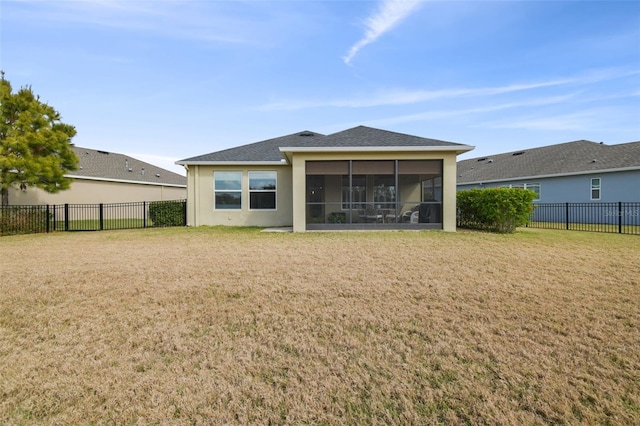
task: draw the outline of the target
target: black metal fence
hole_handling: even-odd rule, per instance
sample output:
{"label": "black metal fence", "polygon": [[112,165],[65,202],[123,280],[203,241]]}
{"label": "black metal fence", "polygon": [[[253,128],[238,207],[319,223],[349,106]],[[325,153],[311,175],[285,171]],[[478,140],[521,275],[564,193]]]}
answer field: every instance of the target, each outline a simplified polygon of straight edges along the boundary
{"label": "black metal fence", "polygon": [[595,203],[535,203],[528,227],[548,229],[559,229],[615,233],[640,235],[640,202],[599,202]]}
{"label": "black metal fence", "polygon": [[0,235],[39,233],[58,231],[92,231],[174,226],[186,226],[186,200],[138,202],[109,204],[75,204],[53,205],[24,205],[0,207]]}

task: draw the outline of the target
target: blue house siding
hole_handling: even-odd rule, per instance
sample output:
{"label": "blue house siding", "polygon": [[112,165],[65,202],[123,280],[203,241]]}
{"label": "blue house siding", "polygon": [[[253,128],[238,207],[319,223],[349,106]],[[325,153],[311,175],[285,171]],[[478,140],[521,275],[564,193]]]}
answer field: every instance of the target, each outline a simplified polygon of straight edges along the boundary
{"label": "blue house siding", "polygon": [[[601,201],[606,202],[615,202],[619,201],[628,202],[640,202],[640,170],[635,170],[633,171],[627,171],[612,173],[607,173],[601,174],[602,184]],[[596,177],[600,176],[592,176]]]}
{"label": "blue house siding", "polygon": [[[555,222],[617,224],[621,215],[624,225],[640,225],[640,212],[636,205],[632,208],[617,203],[640,203],[640,170],[632,170],[603,173],[594,172],[589,174],[532,179],[519,179],[479,184],[460,184],[456,189],[461,190],[475,188],[493,188],[511,185],[540,184],[540,198],[533,203],[550,204],[555,203],[555,205],[545,205],[534,211],[534,221]],[[600,200],[591,200],[591,178],[600,178]],[[582,203],[579,205],[573,205],[567,212],[566,203]]]}
{"label": "blue house siding", "polygon": [[[599,172],[594,172],[587,174],[542,178],[520,179],[507,180],[495,182],[471,184],[459,184],[457,190],[476,188],[492,188],[510,185],[533,184],[540,184],[540,198],[535,202],[546,203],[563,203],[568,202],[572,203],[593,202],[640,202],[640,170],[631,170],[605,173]],[[591,178],[599,178],[601,186],[599,200],[591,200]]]}

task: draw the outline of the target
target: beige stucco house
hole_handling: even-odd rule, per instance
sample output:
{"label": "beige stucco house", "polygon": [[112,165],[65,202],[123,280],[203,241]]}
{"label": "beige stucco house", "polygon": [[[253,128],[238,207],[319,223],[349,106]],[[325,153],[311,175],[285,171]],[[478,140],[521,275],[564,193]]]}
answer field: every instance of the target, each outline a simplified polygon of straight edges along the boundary
{"label": "beige stucco house", "polygon": [[329,135],[306,131],[177,161],[187,168],[187,222],[189,226],[212,225],[275,227],[293,227],[294,231],[329,229],[436,229],[456,231],[456,156],[475,147],[360,126]]}
{"label": "beige stucco house", "polygon": [[79,160],[79,168],[65,176],[74,180],[70,189],[54,194],[35,188],[29,188],[24,191],[18,190],[12,190],[9,195],[10,205],[77,204],[122,203],[131,202],[177,200],[186,198],[186,177],[122,154],[79,147],[72,147]]}

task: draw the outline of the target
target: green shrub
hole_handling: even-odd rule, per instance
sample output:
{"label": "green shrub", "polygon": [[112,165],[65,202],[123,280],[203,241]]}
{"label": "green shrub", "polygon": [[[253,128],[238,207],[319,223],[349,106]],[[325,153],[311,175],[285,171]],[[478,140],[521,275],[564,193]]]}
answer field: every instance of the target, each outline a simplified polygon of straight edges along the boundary
{"label": "green shrub", "polygon": [[149,204],[149,216],[154,227],[180,226],[184,226],[186,222],[185,219],[185,201],[181,200],[177,201],[154,201]]}
{"label": "green shrub", "polygon": [[330,223],[335,224],[346,223],[346,213],[344,212],[333,212],[329,214],[327,221]]}
{"label": "green shrub", "polygon": [[513,233],[517,227],[525,225],[530,217],[533,208],[532,202],[537,196],[535,192],[518,188],[489,188],[481,189],[462,190],[457,193],[458,227],[478,229],[502,233]]}
{"label": "green shrub", "polygon": [[47,220],[47,211],[37,206],[12,206],[0,208],[0,235],[28,234],[46,232]]}

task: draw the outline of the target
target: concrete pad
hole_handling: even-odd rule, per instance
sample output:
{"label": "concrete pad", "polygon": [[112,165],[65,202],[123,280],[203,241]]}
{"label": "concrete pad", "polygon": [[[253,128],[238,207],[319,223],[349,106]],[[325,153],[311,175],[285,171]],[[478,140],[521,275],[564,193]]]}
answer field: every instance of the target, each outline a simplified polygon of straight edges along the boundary
{"label": "concrete pad", "polygon": [[293,227],[279,227],[275,228],[266,228],[261,231],[262,232],[293,232]]}

